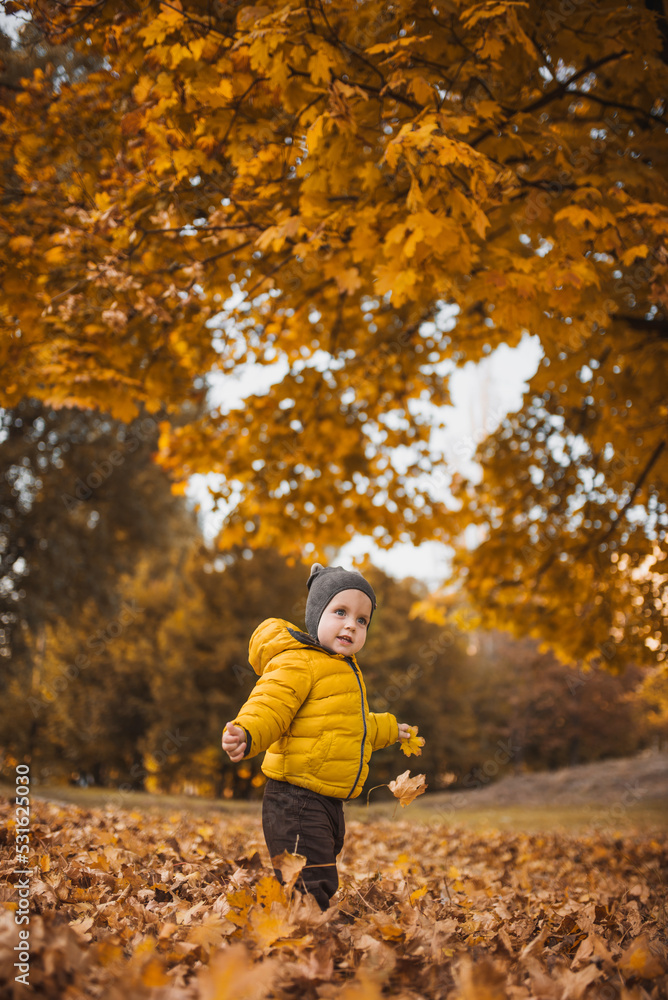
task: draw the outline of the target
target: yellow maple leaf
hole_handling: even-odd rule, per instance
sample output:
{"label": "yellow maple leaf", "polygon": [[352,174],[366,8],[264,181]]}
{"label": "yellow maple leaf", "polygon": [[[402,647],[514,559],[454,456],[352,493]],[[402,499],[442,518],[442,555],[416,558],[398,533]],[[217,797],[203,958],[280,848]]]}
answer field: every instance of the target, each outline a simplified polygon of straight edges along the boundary
{"label": "yellow maple leaf", "polygon": [[163,41],[170,29],[164,18],[157,17],[149,25],[139,31],[138,34],[144,41],[144,47],[148,47]]}
{"label": "yellow maple leaf", "polygon": [[177,43],[170,47],[169,50],[171,61],[171,67],[173,68],[179,65],[185,58],[192,58],[192,54],[188,46],[185,46],[180,43]]}
{"label": "yellow maple leaf", "polygon": [[414,906],[416,902],[426,894],[428,890],[428,886],[424,886],[415,890],[410,894],[409,899],[410,903]]}
{"label": "yellow maple leaf", "polygon": [[258,904],[263,907],[269,909],[273,903],[287,904],[287,899],[284,888],[278,880],[272,875],[260,877],[257,883],[255,897]]}
{"label": "yellow maple leaf", "polygon": [[251,912],[246,931],[250,938],[263,949],[267,949],[279,939],[287,936],[292,929],[292,925],[287,916],[287,909],[275,903],[269,910],[263,908]]}
{"label": "yellow maple leaf", "polygon": [[163,965],[157,957],[153,957],[147,964],[142,971],[141,976],[142,983],[146,986],[151,987],[160,987],[169,985],[170,981],[165,972]]}
{"label": "yellow maple leaf", "polygon": [[335,65],[335,60],[330,52],[322,45],[318,45],[316,53],[309,59],[308,66],[308,71],[314,84],[318,84],[322,83],[329,84],[330,80],[330,71]]}
{"label": "yellow maple leaf", "polygon": [[134,87],[132,92],[134,100],[137,104],[143,104],[153,87],[153,79],[147,75],[142,75],[139,80],[139,81]]}
{"label": "yellow maple leaf", "polygon": [[398,262],[391,265],[378,265],[374,272],[377,278],[375,285],[375,292],[382,295],[389,291],[392,293],[392,300],[395,305],[400,305],[409,298],[418,279],[418,272],[413,268],[402,268]]}
{"label": "yellow maple leaf", "polygon": [[420,104],[426,104],[432,101],[436,92],[432,84],[422,76],[416,76],[410,82],[409,87],[415,98]]}
{"label": "yellow maple leaf", "polygon": [[9,247],[11,251],[20,254],[27,252],[32,246],[34,241],[31,237],[20,235],[14,237],[9,240]]}
{"label": "yellow maple leaf", "polygon": [[366,973],[360,972],[358,977],[344,987],[342,991],[338,994],[340,1000],[382,1000],[382,996],[381,987],[377,981],[373,979]]}
{"label": "yellow maple leaf", "polygon": [[396,923],[382,923],[378,922],[377,925],[383,939],[389,941],[399,941],[403,940],[405,933],[401,926]]}
{"label": "yellow maple leaf", "polygon": [[61,245],[56,245],[47,250],[44,256],[45,260],[51,265],[56,266],[64,261],[67,256],[67,249]]}
{"label": "yellow maple leaf", "polygon": [[400,747],[402,751],[406,756],[415,755],[421,755],[425,741],[423,737],[418,737],[418,726],[411,727],[408,727],[411,734],[409,737],[400,741]]}
{"label": "yellow maple leaf", "polygon": [[621,261],[625,266],[629,266],[634,263],[637,258],[644,259],[650,252],[649,247],[645,244],[641,244],[624,251],[621,255]]}
{"label": "yellow maple leaf", "polygon": [[577,229],[588,224],[595,228],[601,228],[599,218],[594,212],[587,208],[570,205],[555,213],[554,218],[555,222],[565,220]]}
{"label": "yellow maple leaf", "polygon": [[359,275],[359,271],[357,267],[351,267],[337,274],[335,279],[339,290],[342,294],[352,295],[354,291],[358,289],[362,283]]}
{"label": "yellow maple leaf", "polygon": [[276,973],[276,963],[274,959],[267,959],[261,962],[255,962],[252,955],[243,944],[234,944],[218,953],[207,967],[203,968],[198,975],[199,995],[205,1000],[226,996],[244,997],[248,1000],[258,1000],[269,992],[274,982]]}
{"label": "yellow maple leaf", "polygon": [[456,974],[460,984],[460,995],[463,1000],[504,1000],[507,995],[504,983],[504,975],[500,966],[489,959],[485,959],[475,965],[467,955],[460,964]]}

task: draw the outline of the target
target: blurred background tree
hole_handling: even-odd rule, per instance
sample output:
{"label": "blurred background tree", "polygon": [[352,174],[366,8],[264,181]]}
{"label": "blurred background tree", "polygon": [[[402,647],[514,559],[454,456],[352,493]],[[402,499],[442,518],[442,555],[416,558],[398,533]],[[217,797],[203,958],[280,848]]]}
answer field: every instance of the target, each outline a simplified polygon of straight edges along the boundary
{"label": "blurred background tree", "polygon": [[141,556],[150,553],[152,574],[160,578],[169,559],[199,536],[196,518],[180,497],[173,496],[165,473],[152,461],[157,437],[157,420],[144,414],[128,426],[104,414],[70,408],[54,410],[35,400],[23,400],[15,409],[2,411],[0,422],[0,654],[4,665],[0,675],[3,710],[1,738],[21,754],[35,752],[43,723],[41,693],[52,673],[65,667],[66,659],[50,642],[60,628],[77,637],[77,655],[88,656],[113,638],[107,631],[115,631],[123,611],[120,586],[124,576],[134,571]]}

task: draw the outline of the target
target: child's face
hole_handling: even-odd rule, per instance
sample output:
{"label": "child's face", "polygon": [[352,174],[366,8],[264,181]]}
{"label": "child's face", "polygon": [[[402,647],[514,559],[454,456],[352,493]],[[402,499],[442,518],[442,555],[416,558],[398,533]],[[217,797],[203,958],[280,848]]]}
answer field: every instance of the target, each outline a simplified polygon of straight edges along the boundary
{"label": "child's face", "polygon": [[338,593],[326,607],[320,619],[317,638],[322,645],[335,652],[350,655],[361,650],[365,642],[372,609],[371,599],[360,590],[350,589]]}

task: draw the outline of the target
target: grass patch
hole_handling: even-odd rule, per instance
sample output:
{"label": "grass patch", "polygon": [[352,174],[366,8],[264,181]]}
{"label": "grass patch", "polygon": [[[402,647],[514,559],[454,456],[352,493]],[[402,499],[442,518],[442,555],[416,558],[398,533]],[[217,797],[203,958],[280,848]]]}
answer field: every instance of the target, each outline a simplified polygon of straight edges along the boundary
{"label": "grass patch", "polygon": [[554,806],[498,805],[483,807],[464,807],[449,810],[441,806],[432,806],[424,798],[418,803],[413,803],[404,810],[399,807],[396,811],[392,803],[371,805],[367,813],[365,805],[349,805],[345,812],[349,819],[372,822],[380,818],[406,819],[419,824],[443,824],[479,831],[490,829],[508,829],[513,831],[582,833],[588,831],[613,835],[617,832],[651,834],[663,837],[668,826],[668,803],[664,800],[648,800],[622,809],[597,803],[584,806]]}
{"label": "grass patch", "polygon": [[[440,823],[477,830],[494,829],[511,829],[517,831],[565,831],[573,833],[594,830],[600,833],[635,832],[664,836],[668,823],[668,800],[646,800],[624,807],[614,803],[610,805],[598,803],[574,806],[519,805],[515,804],[449,808],[441,797],[432,803],[427,794],[403,810],[394,800],[365,804],[364,797],[346,804],[346,816],[350,821],[371,822],[381,819],[394,819],[429,825]],[[161,795],[138,791],[121,792],[112,788],[38,785],[33,788],[31,796],[57,803],[74,805],[86,809],[110,808],[116,810],[159,812],[183,811],[191,815],[201,814],[260,815],[261,801],[213,799],[184,795]],[[12,786],[0,782],[0,795],[10,799],[14,793]]]}
{"label": "grass patch", "polygon": [[[158,794],[139,791],[120,791],[114,788],[86,787],[63,785],[33,785],[30,793],[33,798],[46,800],[58,804],[74,805],[84,809],[110,808],[114,810],[146,810],[159,813],[183,810],[190,814],[215,812],[234,814],[238,813],[259,812],[261,807],[261,800],[253,801],[213,799],[187,795]],[[4,783],[0,783],[0,795],[6,798],[14,795],[13,787]]]}

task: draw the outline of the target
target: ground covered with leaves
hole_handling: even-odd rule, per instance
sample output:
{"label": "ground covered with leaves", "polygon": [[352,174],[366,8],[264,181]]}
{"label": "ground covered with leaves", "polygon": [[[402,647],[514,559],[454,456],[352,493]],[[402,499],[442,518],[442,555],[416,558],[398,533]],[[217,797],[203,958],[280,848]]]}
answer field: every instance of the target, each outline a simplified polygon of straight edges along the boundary
{"label": "ground covered with leaves", "polygon": [[[590,1000],[658,1000],[668,995],[668,963],[666,959],[668,849],[661,834],[596,829],[579,834],[473,831],[462,826],[413,824],[409,807],[399,820],[349,821],[337,904],[323,915],[310,898],[286,892],[272,876],[257,814],[142,814],[130,810],[84,809],[36,800],[32,803],[31,830],[30,985],[39,996],[61,1000],[94,996],[111,1000],[198,1000],[341,997],[345,1000],[377,1000],[382,997],[463,1000]],[[0,979],[9,985],[8,997],[26,996],[25,988],[14,983],[18,867],[14,853],[14,805],[1,800]]]}

